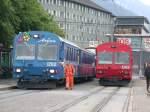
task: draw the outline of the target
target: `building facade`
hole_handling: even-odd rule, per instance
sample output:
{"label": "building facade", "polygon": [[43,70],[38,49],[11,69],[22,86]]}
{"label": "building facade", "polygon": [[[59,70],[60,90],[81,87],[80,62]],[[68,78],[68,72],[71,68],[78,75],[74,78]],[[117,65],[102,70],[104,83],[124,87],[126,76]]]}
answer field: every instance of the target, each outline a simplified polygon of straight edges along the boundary
{"label": "building facade", "polygon": [[146,17],[142,16],[119,16],[121,17],[116,17],[116,21],[115,32],[114,30],[115,34],[146,34],[150,33],[149,24],[149,22]]}
{"label": "building facade", "polygon": [[54,16],[55,19],[58,23],[61,29],[63,29],[65,33],[65,37],[66,39],[76,43],[77,44],[81,47],[86,48],[84,47],[88,47],[93,44],[98,44],[102,42],[102,41],[106,41],[109,39],[104,35],[108,34],[112,34],[114,31],[114,16],[109,12],[101,7],[90,0],[38,0],[44,7],[46,11],[50,14]]}

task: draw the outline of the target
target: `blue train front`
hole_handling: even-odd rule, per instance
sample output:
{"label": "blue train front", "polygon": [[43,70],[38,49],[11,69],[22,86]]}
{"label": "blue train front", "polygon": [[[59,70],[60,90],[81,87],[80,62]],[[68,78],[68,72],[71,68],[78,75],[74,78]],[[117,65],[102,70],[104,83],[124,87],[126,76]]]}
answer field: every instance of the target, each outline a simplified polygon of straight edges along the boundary
{"label": "blue train front", "polygon": [[68,62],[74,65],[75,69],[75,73],[74,75],[75,79],[87,78],[91,78],[95,76],[93,62],[94,64],[94,54],[85,50],[80,48],[74,44],[63,39],[57,35],[54,34],[49,32],[36,31],[33,31],[29,32],[24,32],[20,33],[16,36],[14,40],[13,59],[13,76],[18,79],[18,86],[21,88],[35,88],[39,87],[50,88],[56,87],[57,84],[62,83],[65,81],[65,77],[64,72],[63,65]]}
{"label": "blue train front", "polygon": [[[62,58],[63,60],[63,50],[61,53],[61,48],[62,44],[58,36],[54,34],[47,32],[39,32],[33,31],[35,32],[27,32],[19,33],[16,37],[14,41],[13,62],[13,74],[14,78],[18,78],[19,79],[18,84],[18,86],[26,86],[26,84],[33,83],[32,86],[36,82],[40,83],[38,84],[40,85],[44,84],[49,80],[53,79],[53,81],[63,80],[64,79],[63,68],[62,64],[60,62]],[[45,84],[44,87],[46,87]]]}

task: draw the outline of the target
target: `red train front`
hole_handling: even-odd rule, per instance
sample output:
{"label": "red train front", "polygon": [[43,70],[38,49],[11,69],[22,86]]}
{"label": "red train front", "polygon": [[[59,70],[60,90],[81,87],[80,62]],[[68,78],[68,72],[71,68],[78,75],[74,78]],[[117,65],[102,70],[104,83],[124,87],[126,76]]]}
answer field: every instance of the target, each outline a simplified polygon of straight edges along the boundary
{"label": "red train front", "polygon": [[133,63],[132,52],[132,48],[128,45],[123,44],[116,42],[107,42],[109,43],[104,43],[98,46],[97,45],[96,52],[96,78],[99,79],[99,83],[103,85],[108,84],[116,84],[116,83],[120,85],[121,84],[125,84],[130,82],[132,78],[132,67]]}

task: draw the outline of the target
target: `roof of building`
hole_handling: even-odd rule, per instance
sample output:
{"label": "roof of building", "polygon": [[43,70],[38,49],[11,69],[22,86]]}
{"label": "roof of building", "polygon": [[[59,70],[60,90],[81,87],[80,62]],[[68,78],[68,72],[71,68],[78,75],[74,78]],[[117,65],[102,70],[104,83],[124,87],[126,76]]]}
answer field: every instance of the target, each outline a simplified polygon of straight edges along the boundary
{"label": "roof of building", "polygon": [[125,18],[130,19],[137,19],[135,18],[140,19],[145,19],[148,24],[150,23],[148,19],[144,16],[118,16],[115,18],[121,19]]}
{"label": "roof of building", "polygon": [[114,37],[112,36],[120,37],[124,37],[122,38],[126,37],[130,37],[128,38],[133,37],[137,37],[150,38],[150,33],[146,34],[112,34],[114,35],[110,34],[105,35],[108,37]]}
{"label": "roof of building", "polygon": [[108,13],[112,14],[112,13],[105,9],[100,6],[94,2],[90,0],[71,0],[69,1],[73,2],[83,5],[93,8],[97,10],[98,10]]}

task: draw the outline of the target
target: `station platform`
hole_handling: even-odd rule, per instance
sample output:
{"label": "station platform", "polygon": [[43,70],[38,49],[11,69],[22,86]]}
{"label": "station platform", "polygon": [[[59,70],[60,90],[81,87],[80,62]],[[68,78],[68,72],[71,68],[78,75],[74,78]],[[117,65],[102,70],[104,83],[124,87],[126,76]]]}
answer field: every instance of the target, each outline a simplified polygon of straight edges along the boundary
{"label": "station platform", "polygon": [[146,88],[146,83],[145,78],[136,78],[138,79],[133,79],[133,85],[131,93],[129,107],[128,112],[150,112],[150,93],[147,93]]}
{"label": "station platform", "polygon": [[11,79],[0,79],[0,91],[3,90],[12,89],[10,88],[15,88],[17,83],[17,80]]}

